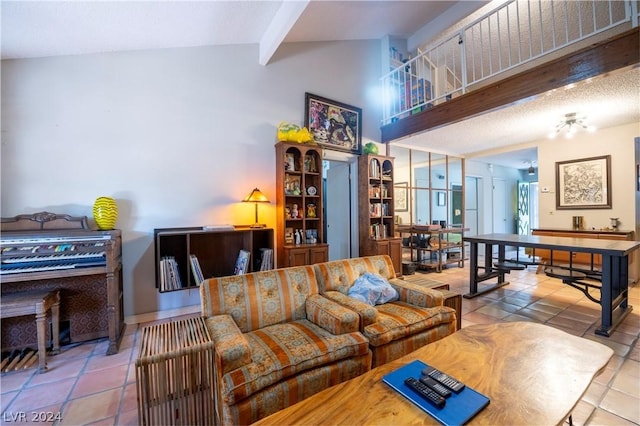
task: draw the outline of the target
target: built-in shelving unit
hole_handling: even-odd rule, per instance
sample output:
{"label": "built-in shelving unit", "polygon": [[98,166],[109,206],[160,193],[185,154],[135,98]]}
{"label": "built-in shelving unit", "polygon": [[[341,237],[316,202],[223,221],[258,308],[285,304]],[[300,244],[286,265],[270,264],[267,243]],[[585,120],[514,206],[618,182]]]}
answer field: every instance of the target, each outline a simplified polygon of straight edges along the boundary
{"label": "built-in shelving unit", "polygon": [[297,266],[323,262],[328,260],[328,246],[325,242],[324,235],[323,208],[322,155],[322,149],[316,145],[282,142],[277,142],[276,147],[276,199],[277,233],[276,237],[277,255],[277,267]]}
{"label": "built-in shelving unit", "polygon": [[359,228],[359,250],[361,256],[386,254],[391,257],[395,271],[399,276],[402,272],[401,260],[402,256],[400,238],[395,237],[394,208],[394,186],[393,175],[394,169],[392,157],[377,155],[361,155],[358,160]]}

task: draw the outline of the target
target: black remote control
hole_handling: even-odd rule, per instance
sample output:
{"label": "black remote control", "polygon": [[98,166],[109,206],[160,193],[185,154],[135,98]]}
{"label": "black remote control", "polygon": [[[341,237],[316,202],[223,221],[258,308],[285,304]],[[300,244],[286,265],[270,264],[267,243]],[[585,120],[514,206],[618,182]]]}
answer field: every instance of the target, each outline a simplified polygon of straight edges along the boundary
{"label": "black remote control", "polygon": [[420,381],[436,392],[443,397],[447,398],[451,396],[451,391],[447,388],[435,380],[428,376],[421,376]]}
{"label": "black remote control", "polygon": [[433,390],[423,383],[412,377],[408,377],[404,383],[419,394],[425,399],[434,405],[439,408],[443,408],[446,403],[445,399]]}
{"label": "black remote control", "polygon": [[450,389],[457,393],[461,391],[465,388],[464,384],[451,377],[440,371],[432,367],[427,367],[422,371],[423,375],[430,377]]}

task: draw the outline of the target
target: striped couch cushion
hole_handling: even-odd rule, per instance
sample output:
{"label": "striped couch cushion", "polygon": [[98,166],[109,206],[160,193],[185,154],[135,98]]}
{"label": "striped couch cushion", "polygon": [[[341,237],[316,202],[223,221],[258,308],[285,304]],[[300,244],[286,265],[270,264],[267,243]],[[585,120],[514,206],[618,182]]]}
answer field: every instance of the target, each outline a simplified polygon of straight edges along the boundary
{"label": "striped couch cushion", "polygon": [[223,376],[222,397],[227,404],[234,404],[269,386],[289,377],[317,367],[327,365],[340,360],[367,354],[369,349],[368,340],[358,332],[338,335],[334,335],[307,320],[301,320],[270,326],[245,334],[251,348],[252,362]]}
{"label": "striped couch cushion", "polygon": [[301,320],[306,318],[306,311],[305,307],[307,296],[318,293],[318,289],[315,272],[312,266],[302,266],[253,273],[242,275],[213,278],[205,280],[200,286],[200,294],[202,315],[206,317],[223,314],[230,314],[240,329],[244,333],[287,321]]}
{"label": "striped couch cushion", "polygon": [[389,343],[421,332],[440,325],[450,323],[455,323],[455,311],[447,307],[440,306],[426,309],[399,301],[376,306],[379,312],[378,321],[365,327],[363,333],[369,340],[370,344],[374,347],[384,345]]}
{"label": "striped couch cushion", "polygon": [[366,273],[372,273],[377,274],[388,280],[395,277],[395,272],[390,257],[385,255],[381,255],[331,261],[314,265],[318,281],[318,285],[321,293],[332,291],[338,291],[346,295],[349,289],[357,278]]}

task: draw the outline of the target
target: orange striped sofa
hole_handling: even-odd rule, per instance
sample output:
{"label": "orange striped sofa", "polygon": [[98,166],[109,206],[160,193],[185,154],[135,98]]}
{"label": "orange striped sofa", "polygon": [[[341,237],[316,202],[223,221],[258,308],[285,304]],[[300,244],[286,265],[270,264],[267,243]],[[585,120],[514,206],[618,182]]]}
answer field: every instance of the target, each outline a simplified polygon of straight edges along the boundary
{"label": "orange striped sofa", "polygon": [[[391,258],[387,255],[381,255],[332,261],[314,265],[321,294],[334,301],[357,312],[360,318],[360,330],[368,340],[373,354],[372,368],[396,359],[418,348],[452,334],[456,331],[456,314],[454,309],[443,306],[443,296],[441,292],[410,283],[396,277]],[[373,306],[347,296],[349,289],[358,277],[366,272],[381,275],[395,288],[399,295],[399,300],[379,305]]]}
{"label": "orange striped sofa", "polygon": [[320,295],[315,269],[310,265],[205,280],[200,287],[202,313],[214,343],[217,424],[226,425],[249,424],[295,403],[324,389],[362,374],[370,369],[372,357],[367,338],[360,332],[360,317],[356,312]]}

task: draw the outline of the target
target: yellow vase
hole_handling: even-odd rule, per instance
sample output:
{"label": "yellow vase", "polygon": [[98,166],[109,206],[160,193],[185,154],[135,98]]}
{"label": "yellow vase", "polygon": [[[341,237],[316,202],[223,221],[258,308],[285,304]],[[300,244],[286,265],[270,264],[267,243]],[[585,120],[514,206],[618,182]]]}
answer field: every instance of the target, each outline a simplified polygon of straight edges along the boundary
{"label": "yellow vase", "polygon": [[93,214],[97,225],[100,230],[109,230],[114,229],[118,215],[118,208],[114,199],[110,197],[100,197],[95,200],[93,207]]}

